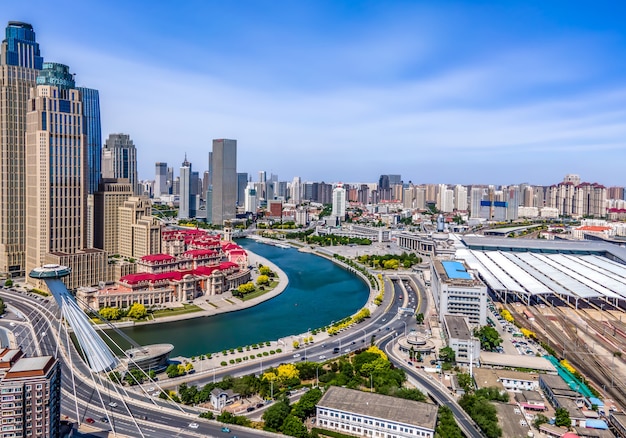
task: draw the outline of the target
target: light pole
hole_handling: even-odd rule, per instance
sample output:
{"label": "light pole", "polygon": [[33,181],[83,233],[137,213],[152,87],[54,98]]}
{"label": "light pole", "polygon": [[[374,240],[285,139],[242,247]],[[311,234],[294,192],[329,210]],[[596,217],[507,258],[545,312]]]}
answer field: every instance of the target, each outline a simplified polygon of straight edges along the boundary
{"label": "light pole", "polygon": [[363,342],[365,345],[366,341],[366,333],[365,329],[360,329],[363,333],[364,335]]}
{"label": "light pole", "polygon": [[318,372],[319,368],[320,365],[319,364],[316,368],[316,387],[319,387],[319,376]]}
{"label": "light pole", "polygon": [[213,381],[214,385],[216,383],[215,368],[213,368]]}
{"label": "light pole", "polygon": [[370,392],[373,393],[373,374],[370,374]]}
{"label": "light pole", "polygon": [[263,364],[262,357],[260,360],[260,370],[259,377],[262,377]]}
{"label": "light pole", "polygon": [[406,336],[407,326],[406,322],[402,320],[399,321],[402,322],[404,325],[404,336]]}

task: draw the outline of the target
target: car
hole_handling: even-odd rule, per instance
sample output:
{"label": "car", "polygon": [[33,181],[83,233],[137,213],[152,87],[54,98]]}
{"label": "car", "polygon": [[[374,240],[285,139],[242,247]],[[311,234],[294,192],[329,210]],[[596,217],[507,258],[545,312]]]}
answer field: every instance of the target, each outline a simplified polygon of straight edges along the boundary
{"label": "car", "polygon": [[230,433],[230,429],[227,427],[223,427],[222,426],[221,431],[225,433]]}
{"label": "car", "polygon": [[295,358],[297,358],[301,356],[299,355],[301,354],[297,353],[292,356]]}
{"label": "car", "polygon": [[413,365],[411,361],[408,361],[408,365],[411,366]]}
{"label": "car", "polygon": [[351,344],[354,345],[356,344],[356,341],[352,341]]}
{"label": "car", "polygon": [[320,355],[319,358],[321,360],[325,360],[326,358],[326,356],[324,355]]}
{"label": "car", "polygon": [[110,407],[115,408],[119,405],[115,402],[110,402],[109,405]]}
{"label": "car", "polygon": [[382,322],[386,322],[386,318],[384,318],[383,317]]}
{"label": "car", "polygon": [[14,322],[10,322],[9,326],[10,325],[12,327],[16,326],[15,325],[15,323]]}
{"label": "car", "polygon": [[386,330],[390,330],[390,327],[386,327]]}
{"label": "car", "polygon": [[350,348],[346,348],[344,351],[345,353],[349,353],[350,352]]}
{"label": "car", "polygon": [[89,417],[85,419],[85,422],[89,424],[92,424],[96,421],[92,418]]}
{"label": "car", "polygon": [[104,417],[100,418],[100,421],[104,423],[109,423],[109,422],[108,418]]}
{"label": "car", "polygon": [[260,408],[264,406],[264,403],[257,403],[256,408]]}
{"label": "car", "polygon": [[150,396],[154,397],[158,397],[160,394],[160,392],[158,391],[156,391],[150,394],[152,395]]}
{"label": "car", "polygon": [[147,388],[147,392],[153,392],[155,391],[155,387],[154,386],[150,386],[152,387]]}
{"label": "car", "polygon": [[300,358],[301,361],[305,361],[306,360],[306,356],[305,358],[304,356]]}
{"label": "car", "polygon": [[251,412],[255,410],[255,407],[253,406],[249,406],[246,410],[247,412]]}
{"label": "car", "polygon": [[198,423],[193,422],[189,424],[188,427],[194,429],[198,429],[199,425]]}

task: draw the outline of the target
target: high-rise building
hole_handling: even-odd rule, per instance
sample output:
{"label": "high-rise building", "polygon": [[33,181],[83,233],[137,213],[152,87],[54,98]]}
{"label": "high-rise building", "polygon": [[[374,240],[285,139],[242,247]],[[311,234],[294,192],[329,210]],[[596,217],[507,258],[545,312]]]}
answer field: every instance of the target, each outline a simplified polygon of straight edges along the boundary
{"label": "high-rise building", "polygon": [[481,206],[481,202],[483,199],[484,188],[480,187],[472,187],[470,194],[470,218],[478,218],[482,216],[480,216]]}
{"label": "high-rise building", "polygon": [[258,203],[257,192],[254,183],[250,182],[247,186],[245,191],[245,195],[244,206],[246,212],[257,213]]}
{"label": "high-rise building", "polygon": [[[68,288],[73,289],[79,286],[91,286],[106,278],[106,252],[89,248],[89,224],[87,211],[88,185],[87,141],[84,126],[81,91],[76,88],[73,76],[66,65],[55,63],[44,63],[35,88],[31,89],[31,98],[28,106],[26,140],[26,265],[26,272],[48,263],[59,263],[62,259],[64,265],[74,269],[66,281]],[[29,283],[33,282],[41,286],[37,280],[28,279]]]}
{"label": "high-rise building", "polygon": [[458,211],[466,211],[468,207],[468,202],[467,187],[460,185],[456,185],[454,189],[454,208]]}
{"label": "high-rise building", "polygon": [[36,78],[42,67],[43,61],[33,27],[27,23],[11,21],[6,28],[0,51],[0,146],[0,273],[12,276],[25,276],[25,216],[26,212],[25,193],[25,148],[26,116],[30,94],[30,89],[36,85]]}
{"label": "high-rise building", "polygon": [[153,254],[157,254],[161,252],[161,227],[158,219],[151,215],[151,200],[143,196],[137,197],[134,196],[127,199],[118,209],[118,247],[120,255],[133,258],[140,258],[147,255]]}
{"label": "high-rise building", "polygon": [[[25,357],[21,355],[15,362],[9,361],[11,367],[4,371],[0,381],[0,391],[3,395],[3,402],[0,408],[0,414],[3,419],[3,436],[17,437],[56,438],[61,436],[60,426],[61,402],[61,368],[57,360],[53,356]],[[4,362],[22,351],[5,348],[0,353],[0,359]]]}
{"label": "high-rise building", "polygon": [[346,190],[340,182],[332,191],[332,215],[342,221],[344,220],[346,212]]}
{"label": "high-rise building", "polygon": [[87,164],[88,194],[94,194],[99,188],[99,184],[101,176],[102,142],[100,109],[99,94],[98,90],[82,87],[77,87],[81,94],[83,106],[83,121],[85,130],[87,145]]}
{"label": "high-rise building", "polygon": [[119,234],[118,227],[119,209],[133,194],[132,186],[127,180],[121,179],[103,179],[100,185],[100,190],[95,193],[94,198],[95,209],[94,246],[104,250],[110,254],[119,254]]}
{"label": "high-rise building", "polygon": [[248,182],[248,173],[237,173],[237,199],[236,204],[240,207],[244,205],[245,199],[245,190],[247,186]]}
{"label": "high-rise building", "polygon": [[109,179],[127,179],[131,184],[133,188],[133,193],[139,194],[137,171],[137,154],[135,145],[128,134],[117,133],[115,134],[110,134],[102,151],[102,177]]}
{"label": "high-rise building", "polygon": [[301,188],[302,187],[301,178],[296,176],[293,180],[291,184],[290,201],[291,202],[297,205],[301,203],[302,199],[302,195]]}
{"label": "high-rise building", "polygon": [[155,176],[154,197],[157,198],[164,194],[168,194],[169,190],[167,184],[167,163],[163,162],[156,162],[155,165]]}
{"label": "high-rise building", "polygon": [[237,156],[237,144],[236,140],[222,139],[213,140],[213,160],[212,224],[222,225],[224,221],[234,219],[236,215],[237,185],[237,174],[236,170]]}
{"label": "high-rise building", "polygon": [[192,191],[192,166],[185,155],[185,159],[180,168],[179,199],[178,219],[187,219],[195,217],[192,212],[192,203],[193,203],[191,191]]}

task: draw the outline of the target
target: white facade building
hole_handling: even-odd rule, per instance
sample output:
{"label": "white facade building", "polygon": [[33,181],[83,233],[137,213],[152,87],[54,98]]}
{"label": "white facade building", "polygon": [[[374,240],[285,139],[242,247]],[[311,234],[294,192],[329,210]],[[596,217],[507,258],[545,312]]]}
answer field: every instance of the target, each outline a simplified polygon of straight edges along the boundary
{"label": "white facade building", "polygon": [[340,182],[332,191],[332,216],[340,218],[342,222],[345,217],[346,211],[346,190]]}
{"label": "white facade building", "polygon": [[487,287],[474,273],[469,271],[463,262],[437,259],[433,259],[431,265],[431,286],[442,324],[444,315],[453,315],[467,317],[471,326],[482,326],[487,324]]}
{"label": "white facade building", "polygon": [[326,390],[324,395],[317,405],[316,411],[317,425],[325,429],[338,431],[342,433],[361,437],[382,438],[430,438],[434,437],[437,418],[437,405],[391,397],[385,395],[332,386]]}

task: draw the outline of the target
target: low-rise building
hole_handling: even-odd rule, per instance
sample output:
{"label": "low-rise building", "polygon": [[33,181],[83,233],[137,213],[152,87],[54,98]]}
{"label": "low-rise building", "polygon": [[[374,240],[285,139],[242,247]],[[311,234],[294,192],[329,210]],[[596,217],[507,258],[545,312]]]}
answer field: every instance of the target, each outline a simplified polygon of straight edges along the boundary
{"label": "low-rise building", "polygon": [[360,437],[387,438],[434,438],[438,410],[436,405],[413,401],[372,393],[339,387],[330,386],[317,404],[316,413],[318,427]]}
{"label": "low-rise building", "polygon": [[469,365],[470,361],[476,366],[480,364],[480,341],[476,338],[474,338],[466,317],[451,315],[444,315],[444,324],[447,340],[448,338],[448,346],[454,350],[457,364],[462,365]]}

